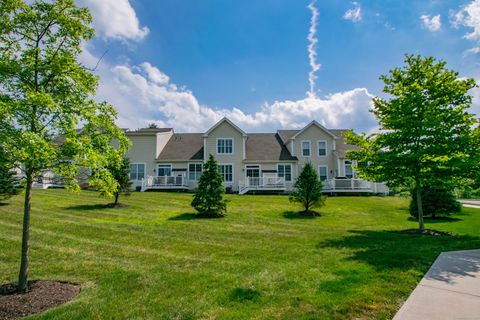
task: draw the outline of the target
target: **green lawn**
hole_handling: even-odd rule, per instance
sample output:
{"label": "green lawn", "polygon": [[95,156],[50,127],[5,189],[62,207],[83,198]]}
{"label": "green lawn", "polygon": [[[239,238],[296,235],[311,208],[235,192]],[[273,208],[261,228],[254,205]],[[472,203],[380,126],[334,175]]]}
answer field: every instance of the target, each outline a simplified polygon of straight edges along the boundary
{"label": "green lawn", "polygon": [[[192,195],[177,193],[135,193],[121,200],[130,206],[123,209],[104,209],[99,205],[109,202],[93,192],[71,193],[64,190],[34,190],[31,227],[30,278],[66,280],[82,284],[82,291],[77,300],[31,319],[332,319],[390,319],[441,251],[480,248],[480,210],[466,208],[451,221],[427,222],[427,227],[456,233],[455,237],[406,235],[391,231],[417,227],[407,213],[407,200],[387,197],[333,197],[328,199],[320,217],[299,219],[287,211],[294,209],[286,196],[229,196],[228,216],[221,219],[194,219],[189,205]],[[22,199],[19,195],[0,207],[0,283],[16,281],[19,261],[22,211]]]}

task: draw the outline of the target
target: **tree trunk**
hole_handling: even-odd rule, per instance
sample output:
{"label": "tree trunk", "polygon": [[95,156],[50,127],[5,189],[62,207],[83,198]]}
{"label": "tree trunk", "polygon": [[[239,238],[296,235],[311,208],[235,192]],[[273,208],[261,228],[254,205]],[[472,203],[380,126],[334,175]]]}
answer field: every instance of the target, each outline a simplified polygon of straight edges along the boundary
{"label": "tree trunk", "polygon": [[24,203],[24,214],[23,221],[22,240],[21,257],[21,261],[18,282],[18,291],[22,293],[26,292],[28,290],[27,283],[28,279],[29,253],[29,231],[30,219],[31,197],[31,193],[33,182],[33,174],[31,171],[27,171],[26,176],[26,187]]}
{"label": "tree trunk", "polygon": [[422,202],[421,191],[422,191],[420,186],[417,182],[416,184],[416,188],[417,202],[418,213],[419,229],[423,231],[425,229],[424,225],[423,208]]}
{"label": "tree trunk", "polygon": [[116,192],[115,194],[115,198],[114,205],[117,205],[118,203],[119,196],[119,192]]}

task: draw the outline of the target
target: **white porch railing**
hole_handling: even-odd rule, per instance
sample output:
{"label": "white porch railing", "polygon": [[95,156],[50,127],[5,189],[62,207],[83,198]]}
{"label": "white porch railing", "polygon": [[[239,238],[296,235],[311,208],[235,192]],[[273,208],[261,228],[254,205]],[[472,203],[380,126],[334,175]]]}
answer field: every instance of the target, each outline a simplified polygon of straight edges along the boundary
{"label": "white porch railing", "polygon": [[323,183],[325,192],[366,192],[378,194],[388,194],[389,190],[386,184],[382,183],[372,182],[360,179],[330,179],[323,181]]}
{"label": "white porch railing", "polygon": [[182,188],[180,189],[188,188],[187,180],[185,176],[147,176],[147,178],[142,180],[142,191],[149,189],[161,189]]}
{"label": "white porch railing", "polygon": [[32,187],[35,188],[47,189],[50,188],[64,188],[65,186],[64,182],[62,177],[58,176],[50,176],[42,177],[44,176],[40,176],[35,178]]}
{"label": "white porch railing", "polygon": [[286,186],[284,177],[272,176],[265,176],[263,177],[248,177],[244,180],[239,181],[239,194],[243,194],[251,190],[285,190]]}

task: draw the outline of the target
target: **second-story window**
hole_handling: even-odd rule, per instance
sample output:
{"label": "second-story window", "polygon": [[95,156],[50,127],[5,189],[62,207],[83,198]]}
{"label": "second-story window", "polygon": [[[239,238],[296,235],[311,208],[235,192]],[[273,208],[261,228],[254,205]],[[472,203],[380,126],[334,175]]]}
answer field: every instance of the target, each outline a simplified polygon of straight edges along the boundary
{"label": "second-story window", "polygon": [[311,156],[311,146],[310,141],[302,141],[301,145],[302,147],[302,156],[306,156],[307,157]]}
{"label": "second-story window", "polygon": [[221,138],[217,139],[217,154],[233,154],[233,139],[229,138]]}
{"label": "second-story window", "polygon": [[321,141],[318,141],[318,156],[326,156],[327,154],[327,142],[323,140],[319,140]]}

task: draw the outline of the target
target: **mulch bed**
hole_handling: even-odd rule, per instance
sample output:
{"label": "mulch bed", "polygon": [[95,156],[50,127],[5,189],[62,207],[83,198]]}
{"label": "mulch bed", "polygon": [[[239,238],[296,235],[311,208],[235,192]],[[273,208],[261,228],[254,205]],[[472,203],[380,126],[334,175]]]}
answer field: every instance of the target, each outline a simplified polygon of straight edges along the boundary
{"label": "mulch bed", "polygon": [[449,232],[445,232],[432,229],[426,229],[422,230],[416,229],[407,229],[405,230],[395,231],[396,233],[405,234],[417,234],[435,236],[453,236],[453,234]]}
{"label": "mulch bed", "polygon": [[43,280],[37,281],[28,281],[28,293],[20,294],[16,292],[16,283],[5,284],[0,286],[0,319],[5,320],[15,319],[29,315],[39,313],[63,304],[75,298],[80,292],[80,285],[63,282]]}

